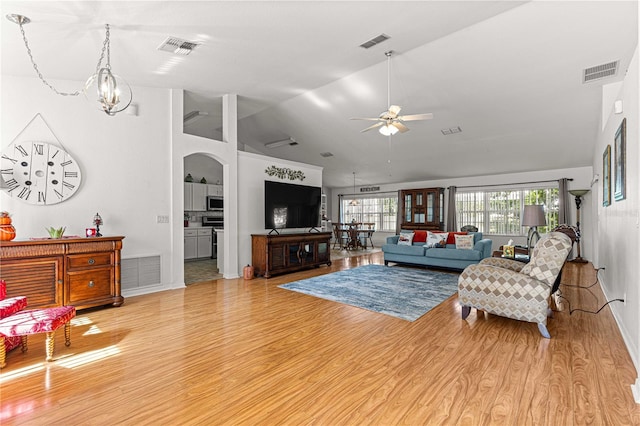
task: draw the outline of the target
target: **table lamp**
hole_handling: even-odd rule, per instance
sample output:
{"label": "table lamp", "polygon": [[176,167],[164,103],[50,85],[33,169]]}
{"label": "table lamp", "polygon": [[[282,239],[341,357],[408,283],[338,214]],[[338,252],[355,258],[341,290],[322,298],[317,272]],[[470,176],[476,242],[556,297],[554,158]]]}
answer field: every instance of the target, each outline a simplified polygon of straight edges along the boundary
{"label": "table lamp", "polygon": [[103,235],[100,232],[100,225],[103,225],[103,220],[99,214],[97,212],[93,219],[93,223],[96,227],[96,236],[99,237]]}
{"label": "table lamp", "polygon": [[588,261],[581,257],[581,241],[580,218],[580,209],[582,201],[583,196],[591,190],[588,189],[582,189],[578,190],[570,190],[569,193],[575,197],[576,209],[576,223],[577,233],[576,238],[578,250],[578,254],[576,258],[572,260],[572,262],[581,263],[585,263]]}
{"label": "table lamp", "polygon": [[527,238],[527,245],[530,255],[533,248],[539,239],[540,237],[536,227],[546,225],[546,220],[543,205],[525,205],[522,217],[522,226],[530,226]]}

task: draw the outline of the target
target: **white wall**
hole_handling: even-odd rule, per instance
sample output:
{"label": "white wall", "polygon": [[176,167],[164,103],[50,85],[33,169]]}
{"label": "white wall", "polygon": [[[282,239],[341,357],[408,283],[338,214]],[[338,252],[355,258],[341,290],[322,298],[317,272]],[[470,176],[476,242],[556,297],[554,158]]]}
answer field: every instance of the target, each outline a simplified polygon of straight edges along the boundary
{"label": "white wall", "polygon": [[[494,185],[512,183],[543,181],[551,181],[566,177],[574,180],[569,183],[569,189],[588,189],[593,175],[592,167],[581,167],[578,168],[518,173],[513,174],[493,175],[442,180],[432,180],[380,185],[380,192],[396,192],[401,189],[440,187],[446,188],[453,185],[463,190],[463,186]],[[590,201],[593,196],[591,192],[585,195],[581,211],[581,226],[583,236],[582,245],[582,256],[590,260],[593,258],[592,241],[596,234],[592,219],[592,211]],[[331,217],[334,221],[338,219],[339,199],[338,194],[353,194],[353,186],[344,188],[334,188],[331,192]],[[487,238],[491,238],[493,243],[493,250],[507,242],[512,236],[491,235],[487,234]],[[389,233],[376,232],[374,243],[379,244],[384,241],[385,236],[395,234]],[[570,217],[570,223],[575,224],[575,204],[572,196],[568,196],[571,200]],[[516,244],[526,245],[526,236],[513,238]],[[445,190],[445,219],[446,217],[448,190]],[[356,186],[356,193],[359,193],[360,186]],[[457,224],[461,226],[465,224]]]}
{"label": "white wall", "polygon": [[[98,211],[105,222],[100,231],[105,235],[124,235],[122,257],[157,255],[162,257],[162,281],[158,287],[168,287],[171,277],[168,259],[172,256],[169,224],[157,222],[157,215],[171,215],[170,173],[169,90],[134,87],[135,103],[139,105],[139,116],[120,114],[110,117],[93,106],[82,96],[71,98],[57,95],[35,78],[1,77],[1,150],[10,144],[36,114],[40,113],[55,135],[51,135],[41,129],[32,135],[31,130],[37,127],[37,120],[20,137],[57,143],[56,138],[80,165],[83,178],[81,187],[68,201],[48,206],[35,206],[18,201],[0,190],[0,209],[9,211],[13,216],[18,239],[47,236],[45,226],[66,226],[66,235],[84,235],[85,227],[91,227],[93,217]],[[81,82],[55,81],[54,85],[65,87],[83,87]]]}
{"label": "white wall", "polygon": [[[640,275],[638,270],[640,238],[639,182],[640,156],[638,147],[639,133],[639,123],[638,116],[640,112],[638,102],[639,56],[637,48],[622,85],[613,85],[617,92],[615,97],[603,95],[603,118],[602,129],[593,157],[593,166],[596,173],[600,174],[600,181],[592,188],[597,191],[597,197],[592,197],[591,204],[596,214],[598,237],[596,243],[597,265],[606,269],[599,274],[601,284],[607,299],[624,298],[625,304],[616,302],[610,305],[626,343],[637,370],[640,370]],[[602,156],[606,146],[611,144],[612,170],[614,166],[614,136],[623,118],[626,118],[626,200],[615,201],[613,194],[614,175],[611,176],[612,188],[611,206],[603,207],[602,202]],[[623,114],[614,114],[613,103],[617,100],[623,100]],[[635,385],[636,401],[640,403],[640,378]],[[603,93],[609,89],[605,87]]]}
{"label": "white wall", "polygon": [[[251,234],[263,234],[269,231],[264,228],[264,180],[278,181],[311,186],[322,187],[322,168],[306,164],[288,161],[257,154],[242,152],[238,152],[238,185],[239,189],[238,198],[238,219],[243,225],[239,231],[239,265],[251,264]],[[290,181],[267,175],[264,170],[271,166],[302,171],[306,177],[303,181]],[[297,230],[286,230],[283,232],[294,232]]]}

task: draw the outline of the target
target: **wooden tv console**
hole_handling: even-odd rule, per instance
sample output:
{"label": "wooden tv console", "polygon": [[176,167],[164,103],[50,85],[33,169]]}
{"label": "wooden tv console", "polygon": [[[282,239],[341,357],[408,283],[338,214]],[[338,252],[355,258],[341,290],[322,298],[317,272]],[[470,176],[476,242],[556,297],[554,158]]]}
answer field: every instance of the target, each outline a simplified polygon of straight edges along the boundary
{"label": "wooden tv console", "polygon": [[41,308],[68,305],[72,305],[79,309],[107,305],[120,306],[125,299],[121,296],[120,268],[122,241],[124,237],[120,236],[104,237],[46,239],[15,241],[1,241],[0,246],[0,278],[7,282],[7,297],[27,296],[28,308]]}
{"label": "wooden tv console", "polygon": [[331,232],[307,232],[303,233],[263,234],[252,234],[252,262],[255,275],[268,278],[275,274],[287,273],[310,267],[316,267],[322,264],[331,265],[330,252],[330,240],[332,236]]}

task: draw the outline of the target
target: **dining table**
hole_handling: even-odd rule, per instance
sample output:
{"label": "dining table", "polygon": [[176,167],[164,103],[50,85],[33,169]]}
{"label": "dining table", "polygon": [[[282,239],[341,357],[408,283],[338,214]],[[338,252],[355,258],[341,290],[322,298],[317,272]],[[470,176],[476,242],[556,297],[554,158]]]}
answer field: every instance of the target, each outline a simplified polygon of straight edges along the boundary
{"label": "dining table", "polygon": [[368,248],[368,241],[373,248],[372,236],[375,231],[374,227],[375,223],[363,222],[348,222],[346,223],[338,223],[336,224],[341,240],[344,240],[344,244],[340,248],[349,250],[366,249]]}

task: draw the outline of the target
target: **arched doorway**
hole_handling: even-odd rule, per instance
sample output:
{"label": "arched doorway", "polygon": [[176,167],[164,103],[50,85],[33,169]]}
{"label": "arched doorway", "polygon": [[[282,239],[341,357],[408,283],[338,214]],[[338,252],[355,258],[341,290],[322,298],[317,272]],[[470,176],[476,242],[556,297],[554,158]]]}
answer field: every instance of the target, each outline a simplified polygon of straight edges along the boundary
{"label": "arched doorway", "polygon": [[184,191],[184,285],[223,278],[221,271],[222,265],[218,265],[222,248],[219,243],[224,227],[223,166],[220,162],[208,155],[197,153],[183,157],[185,178]]}

